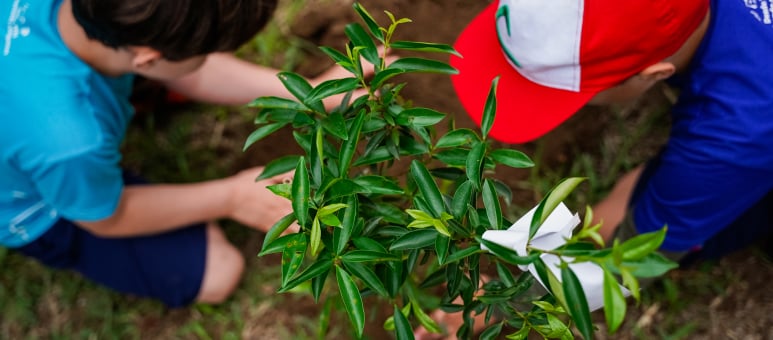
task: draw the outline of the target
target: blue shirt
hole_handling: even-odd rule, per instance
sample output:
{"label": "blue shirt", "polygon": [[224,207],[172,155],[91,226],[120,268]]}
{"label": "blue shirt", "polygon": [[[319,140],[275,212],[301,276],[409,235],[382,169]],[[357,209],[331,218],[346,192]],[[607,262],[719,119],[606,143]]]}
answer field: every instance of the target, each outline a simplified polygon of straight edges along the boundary
{"label": "blue shirt", "polygon": [[73,54],[62,41],[57,28],[58,12],[62,0],[10,0],[0,3],[0,78],[0,210],[0,245],[18,247],[28,243],[42,234],[60,217],[72,220],[95,221],[111,216],[118,204],[123,188],[120,164],[120,146],[133,111],[128,101],[133,76],[108,77],[98,73]]}
{"label": "blue shirt", "polygon": [[731,223],[773,188],[773,62],[769,59],[773,54],[773,11],[768,1],[750,0],[741,1],[713,0],[711,4],[711,23],[687,73],[674,81],[682,90],[673,111],[673,125],[670,138],[661,157],[661,164],[647,183],[641,196],[634,204],[634,220],[641,233],[661,228],[665,223],[669,227],[663,250],[682,251],[698,246]]}

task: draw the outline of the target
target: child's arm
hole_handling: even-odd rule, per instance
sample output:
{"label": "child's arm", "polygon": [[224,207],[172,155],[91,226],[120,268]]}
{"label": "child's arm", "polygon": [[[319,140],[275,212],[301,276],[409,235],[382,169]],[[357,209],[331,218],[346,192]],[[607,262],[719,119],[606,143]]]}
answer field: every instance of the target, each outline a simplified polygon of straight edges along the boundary
{"label": "child's arm", "polygon": [[[265,96],[274,96],[286,98],[294,98],[285,88],[277,76],[279,70],[254,64],[240,59],[228,53],[213,53],[208,56],[206,61],[201,67],[192,73],[166,83],[166,85],[177,92],[197,100],[213,103],[232,105],[243,105],[258,97]],[[336,65],[318,77],[308,81],[314,86],[326,80],[347,77],[351,77],[351,73]],[[336,106],[340,103],[340,98],[332,98],[324,103],[330,108]],[[359,95],[366,94],[365,90],[360,90]]]}
{"label": "child's arm", "polygon": [[191,184],[167,184],[128,186],[124,189],[119,205],[112,217],[98,221],[79,221],[78,224],[98,235],[106,237],[132,236],[153,234],[178,228],[198,222],[209,221],[220,218],[231,218],[241,223],[259,230],[266,231],[280,218],[292,212],[291,201],[274,194],[264,187],[282,182],[284,175],[257,182],[254,180],[262,170],[254,167],[227,178]]}

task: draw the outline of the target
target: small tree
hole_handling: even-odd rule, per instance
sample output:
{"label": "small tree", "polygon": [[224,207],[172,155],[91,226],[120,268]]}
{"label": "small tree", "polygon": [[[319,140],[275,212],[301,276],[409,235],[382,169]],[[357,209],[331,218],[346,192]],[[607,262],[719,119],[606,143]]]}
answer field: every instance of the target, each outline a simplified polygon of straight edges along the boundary
{"label": "small tree", "polygon": [[[379,55],[377,44],[385,46],[384,53],[394,50],[458,54],[450,45],[392,40],[396,27],[411,20],[397,19],[388,11],[389,25],[382,28],[360,4],[353,5],[365,25],[351,23],[344,29],[350,41],[344,53],[327,47],[320,48],[339,65],[351,72],[353,77],[323,82],[314,88],[296,73],[284,72],[277,75],[297,100],[269,97],[256,98],[250,105],[260,109],[255,121],[259,127],[248,137],[245,148],[289,124],[304,154],[279,158],[267,164],[260,179],[295,170],[293,182],[271,186],[272,191],[291,200],[294,212],[278,221],[267,234],[259,255],[282,253],[281,293],[310,281],[312,294],[318,302],[329,277],[335,277],[337,289],[357,337],[362,336],[365,320],[363,295],[377,295],[392,304],[394,313],[383,326],[394,330],[397,339],[413,339],[413,328],[419,324],[431,331],[439,331],[438,325],[428,316],[425,296],[445,282],[440,307],[445,311],[463,313],[465,323],[457,333],[458,338],[472,337],[472,314],[486,313],[487,321],[497,312],[496,322],[482,333],[481,338],[492,339],[501,333],[506,323],[518,330],[507,338],[523,339],[533,330],[548,338],[573,338],[570,328],[573,324],[584,338],[591,338],[593,331],[585,292],[571,264],[592,263],[602,269],[605,313],[610,332],[614,332],[622,322],[626,309],[624,290],[618,283],[618,277],[638,301],[638,277],[658,276],[675,265],[654,252],[662,242],[666,229],[605,248],[589,209],[580,228],[556,249],[540,249],[531,242],[548,216],[583,179],[572,177],[561,182],[538,204],[529,225],[525,248],[520,252],[481,237],[488,230],[505,230],[511,224],[504,215],[501,202],[510,202],[511,189],[489,175],[496,166],[529,167],[534,164],[524,153],[510,149],[495,149],[487,135],[494,121],[496,78],[492,84],[479,132],[452,127],[440,137],[435,127],[447,116],[431,108],[414,107],[399,95],[405,84],[390,83],[394,76],[415,72],[454,74],[456,70],[443,61],[409,57],[386,64],[384,55]],[[536,280],[530,271],[520,271],[512,265],[529,266],[550,293],[523,303],[523,296]],[[481,261],[484,257],[496,266],[497,275],[481,285]],[[347,94],[338,108],[327,112],[321,100],[337,94]],[[362,58],[376,66],[372,79],[364,77]],[[353,99],[351,90],[367,88],[369,94]],[[281,235],[295,222],[302,227],[299,232]],[[545,261],[547,254],[558,259],[555,271]]]}

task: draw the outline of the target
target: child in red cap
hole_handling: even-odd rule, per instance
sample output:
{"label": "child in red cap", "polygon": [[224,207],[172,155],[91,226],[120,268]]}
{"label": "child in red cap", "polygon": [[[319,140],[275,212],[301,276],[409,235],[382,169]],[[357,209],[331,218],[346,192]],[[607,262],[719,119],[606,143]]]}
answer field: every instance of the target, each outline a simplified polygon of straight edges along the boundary
{"label": "child in red cap", "polygon": [[594,216],[603,222],[603,233],[606,238],[626,238],[668,226],[667,236],[660,251],[684,264],[698,258],[715,259],[752,243],[770,233],[773,210],[773,85],[773,67],[766,56],[773,55],[773,10],[769,1],[669,0],[642,1],[590,0],[551,1],[533,0],[501,0],[493,3],[469,24],[454,45],[463,57],[452,57],[451,62],[461,73],[451,78],[461,102],[474,120],[480,121],[491,80],[500,75],[497,96],[497,112],[491,135],[502,142],[521,143],[538,138],[561,123],[586,104],[603,105],[631,101],[663,79],[680,89],[679,99],[672,109],[672,126],[669,141],[655,158],[621,178],[608,197],[594,207]]}

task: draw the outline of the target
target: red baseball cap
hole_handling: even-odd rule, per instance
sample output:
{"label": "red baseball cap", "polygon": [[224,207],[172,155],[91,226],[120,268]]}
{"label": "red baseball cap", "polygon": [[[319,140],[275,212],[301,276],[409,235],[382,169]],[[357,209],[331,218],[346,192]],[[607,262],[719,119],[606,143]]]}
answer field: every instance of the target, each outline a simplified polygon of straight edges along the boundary
{"label": "red baseball cap", "polygon": [[694,32],[706,16],[710,3],[705,0],[501,0],[492,3],[467,26],[458,38],[454,46],[463,57],[451,56],[450,64],[461,72],[451,78],[461,102],[470,116],[480,125],[490,85],[495,77],[500,76],[497,92],[497,113],[490,135],[501,142],[520,143],[530,141],[543,135],[567,119],[599,92],[616,85],[646,68],[674,54]]}

